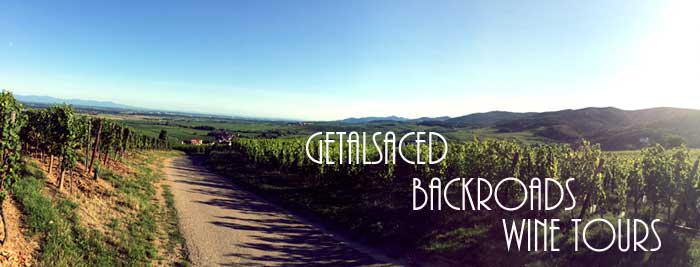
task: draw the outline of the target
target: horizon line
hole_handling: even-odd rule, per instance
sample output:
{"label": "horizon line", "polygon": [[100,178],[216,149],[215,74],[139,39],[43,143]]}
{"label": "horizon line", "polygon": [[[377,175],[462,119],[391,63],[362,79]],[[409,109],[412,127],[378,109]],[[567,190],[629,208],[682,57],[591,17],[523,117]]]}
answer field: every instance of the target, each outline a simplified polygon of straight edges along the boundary
{"label": "horizon line", "polygon": [[[431,116],[407,117],[394,114],[384,115],[360,116],[354,116],[336,119],[325,120],[275,117],[218,113],[207,112],[187,110],[182,109],[178,110],[163,108],[147,108],[128,104],[124,104],[110,100],[102,100],[79,98],[64,98],[47,95],[26,94],[16,94],[11,90],[6,88],[1,90],[12,92],[13,96],[28,97],[46,97],[60,100],[69,105],[74,106],[92,108],[101,108],[118,109],[126,111],[141,111],[152,112],[175,113],[180,113],[187,115],[211,116],[226,117],[231,119],[270,121],[327,122],[339,121],[351,119],[374,118],[384,118],[393,117],[405,120],[415,120],[423,118],[437,118],[446,117],[450,119],[455,118],[478,114],[483,114],[497,112],[520,113],[539,113],[554,112],[570,110],[599,109],[611,108],[626,111],[636,111],[667,108],[693,110],[700,110],[691,108],[666,106],[659,106],[636,109],[625,109],[612,106],[590,106],[579,108],[558,109],[541,111],[511,111],[498,109],[486,111],[467,113],[457,116],[450,116],[446,115],[438,116]],[[97,106],[69,104],[65,101],[84,101],[99,102],[124,107],[103,107]],[[25,101],[17,100],[23,103],[44,104],[49,105],[58,103]]]}

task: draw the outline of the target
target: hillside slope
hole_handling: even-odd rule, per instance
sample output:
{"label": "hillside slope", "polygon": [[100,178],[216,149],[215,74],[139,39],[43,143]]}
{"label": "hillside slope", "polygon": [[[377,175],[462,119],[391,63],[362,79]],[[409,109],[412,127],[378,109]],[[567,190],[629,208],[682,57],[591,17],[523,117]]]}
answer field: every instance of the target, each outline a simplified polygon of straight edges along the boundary
{"label": "hillside slope", "polygon": [[573,142],[580,138],[585,138],[601,144],[606,149],[614,150],[639,148],[649,143],[659,143],[669,145],[674,145],[684,142],[693,147],[700,147],[700,110],[672,108],[657,108],[638,110],[623,110],[610,107],[604,108],[590,108],[537,113],[518,113],[498,111],[473,114],[454,118],[438,123],[443,126],[480,128],[485,127],[495,128],[500,132],[532,132],[539,136],[562,142]]}

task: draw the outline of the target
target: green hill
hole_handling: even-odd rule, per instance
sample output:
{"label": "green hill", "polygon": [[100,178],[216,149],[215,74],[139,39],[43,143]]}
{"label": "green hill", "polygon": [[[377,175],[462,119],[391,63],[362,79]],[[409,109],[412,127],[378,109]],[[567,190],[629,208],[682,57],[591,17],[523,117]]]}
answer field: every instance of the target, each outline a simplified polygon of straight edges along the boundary
{"label": "green hill", "polygon": [[623,110],[610,107],[604,108],[590,108],[537,113],[518,113],[498,111],[473,114],[454,118],[441,122],[431,122],[432,124],[455,128],[493,128],[500,132],[531,132],[538,136],[561,142],[572,142],[582,137],[600,143],[604,149],[615,150],[641,148],[647,143],[659,143],[669,145],[676,145],[683,142],[693,147],[700,147],[700,110],[672,108],[657,108],[638,110]]}

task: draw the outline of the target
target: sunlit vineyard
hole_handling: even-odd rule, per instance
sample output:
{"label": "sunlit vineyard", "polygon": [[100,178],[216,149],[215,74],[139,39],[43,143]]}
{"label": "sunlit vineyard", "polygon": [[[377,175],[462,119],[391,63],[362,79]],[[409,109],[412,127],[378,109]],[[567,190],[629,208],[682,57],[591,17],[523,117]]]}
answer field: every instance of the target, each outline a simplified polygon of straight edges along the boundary
{"label": "sunlit vineyard", "polygon": [[[667,147],[651,145],[637,151],[607,152],[585,140],[570,144],[529,144],[514,140],[476,139],[466,142],[451,142],[445,159],[438,164],[413,165],[400,160],[386,164],[316,164],[306,154],[306,140],[298,138],[236,138],[230,145],[182,146],[183,151],[206,153],[209,166],[265,194],[315,215],[332,225],[338,225],[368,242],[395,254],[422,257],[437,257],[453,265],[570,265],[585,261],[593,265],[658,264],[691,265],[700,264],[700,243],[697,236],[700,225],[700,153],[684,146]],[[19,179],[21,157],[30,157],[45,164],[47,173],[56,177],[56,188],[62,190],[66,182],[97,174],[100,170],[138,150],[169,148],[167,133],[163,131],[156,137],[136,131],[113,120],[78,114],[69,106],[53,106],[46,109],[24,109],[9,93],[5,92],[0,97],[0,129],[2,152],[0,175],[0,200],[6,199],[8,188]],[[608,252],[591,256],[591,252],[553,254],[549,255],[519,251],[506,251],[500,219],[538,218],[581,219],[607,218],[662,219],[664,251],[654,254],[642,252],[624,253]],[[576,203],[574,211],[520,209],[514,212],[501,210],[494,206],[492,211],[453,210],[444,205],[441,211],[412,210],[412,178],[419,178],[424,185],[428,185],[435,176],[444,184],[453,178],[484,178],[494,184],[507,177],[514,177],[529,185],[534,177],[562,180],[577,178],[572,188]],[[507,206],[516,206],[526,193],[517,184],[507,184],[498,197]],[[365,154],[357,150],[346,156],[375,162],[381,154],[369,145]],[[406,142],[403,151],[407,158],[416,158],[419,150],[426,150],[412,142]],[[571,235],[560,234],[555,238],[564,252],[572,247]],[[338,162],[341,149],[337,141],[330,146],[331,160]],[[605,230],[597,230],[590,239],[595,243],[605,239]],[[449,199],[459,199],[463,196],[458,187],[446,193]],[[320,150],[310,149],[311,157],[319,157]],[[561,232],[571,231],[572,225],[564,224]],[[436,146],[431,149],[439,154],[444,147]],[[427,155],[421,152],[420,157],[427,161]]]}
{"label": "sunlit vineyard", "polygon": [[53,106],[46,109],[25,110],[21,116],[26,116],[26,125],[22,128],[20,133],[23,149],[28,154],[37,156],[41,159],[49,157],[49,175],[55,163],[60,166],[59,181],[59,188],[63,187],[65,172],[74,170],[77,161],[82,160],[88,171],[92,170],[96,163],[108,164],[109,160],[121,157],[128,151],[135,150],[158,148],[164,148],[168,145],[165,141],[136,133],[129,128],[109,120],[74,114],[72,107],[65,106]]}
{"label": "sunlit vineyard", "polygon": [[[0,174],[0,203],[6,199],[8,190],[19,179],[22,166],[19,159],[24,156],[29,156],[48,163],[47,171],[49,175],[57,175],[57,188],[62,191],[66,180],[73,176],[78,162],[82,162],[86,172],[97,172],[99,164],[106,165],[111,161],[124,157],[128,152],[140,150],[166,148],[168,145],[166,141],[141,134],[110,120],[76,114],[71,107],[66,105],[52,106],[46,109],[25,109],[14,98],[11,93],[3,91],[0,97],[0,148],[2,152]],[[4,210],[0,209],[4,221]],[[54,169],[58,169],[58,173],[52,173]]]}
{"label": "sunlit vineyard", "polygon": [[[571,259],[540,259],[535,255],[524,253],[502,253],[503,245],[493,241],[503,239],[499,219],[504,218],[633,218],[648,220],[659,218],[664,222],[665,234],[672,237],[666,247],[672,247],[676,244],[696,244],[697,240],[686,232],[700,227],[698,155],[684,146],[665,148],[660,145],[649,146],[636,153],[617,154],[602,151],[598,145],[582,140],[574,144],[528,144],[506,140],[478,140],[462,143],[450,143],[446,160],[434,165],[414,165],[405,163],[368,165],[354,164],[316,164],[306,156],[304,139],[252,139],[242,138],[234,141],[231,146],[217,146],[208,151],[212,165],[223,165],[234,161],[241,165],[240,158],[252,168],[280,173],[279,178],[258,178],[249,181],[253,186],[280,185],[293,189],[292,198],[304,193],[313,196],[300,197],[306,206],[337,223],[341,223],[367,236],[374,242],[389,246],[416,247],[426,253],[436,253],[468,263],[503,264],[506,260],[526,263],[535,261],[554,262],[567,262]],[[553,178],[563,181],[570,177],[577,178],[573,188],[577,203],[575,211],[531,211],[526,209],[512,213],[496,210],[490,213],[475,211],[412,211],[411,206],[411,180],[414,176],[428,183],[431,177],[439,177],[445,182],[454,177],[481,177],[495,182],[506,177],[516,177],[528,184],[532,177]],[[668,260],[668,255],[649,258],[632,253],[628,255],[596,258],[601,263],[659,262]],[[523,189],[513,185],[502,198],[507,203],[518,201]],[[697,257],[697,251],[687,247],[676,252]],[[407,155],[415,156],[416,147],[412,145],[405,149]],[[373,160],[377,152],[369,150],[367,157]],[[570,240],[561,237],[562,246],[570,245]],[[453,197],[460,198],[459,193],[454,191]],[[578,254],[570,257],[585,257],[585,254]],[[319,152],[311,149],[312,157]]]}
{"label": "sunlit vineyard", "polygon": [[[584,140],[575,145],[525,145],[514,141],[502,140],[477,141],[451,145],[446,160],[434,166],[426,165],[369,165],[353,164],[346,166],[339,164],[326,165],[311,162],[305,154],[304,139],[238,139],[233,143],[234,149],[240,151],[255,163],[280,169],[285,172],[299,172],[320,182],[332,183],[334,179],[350,179],[368,175],[385,179],[406,179],[414,177],[482,177],[496,181],[509,176],[527,180],[534,177],[577,178],[578,185],[576,195],[583,196],[579,203],[585,203],[581,217],[593,213],[587,209],[595,205],[598,214],[613,212],[617,214],[630,211],[634,213],[642,212],[652,218],[663,215],[668,220],[697,227],[698,219],[683,211],[673,214],[674,210],[687,208],[698,209],[698,158],[690,156],[690,150],[683,146],[669,149],[656,145],[645,148],[635,157],[603,153],[597,145],[593,145]],[[415,146],[408,146],[405,154],[415,153]],[[647,199],[644,204],[639,202],[643,199]],[[629,198],[632,203],[624,203]],[[367,156],[372,158],[374,153]]]}

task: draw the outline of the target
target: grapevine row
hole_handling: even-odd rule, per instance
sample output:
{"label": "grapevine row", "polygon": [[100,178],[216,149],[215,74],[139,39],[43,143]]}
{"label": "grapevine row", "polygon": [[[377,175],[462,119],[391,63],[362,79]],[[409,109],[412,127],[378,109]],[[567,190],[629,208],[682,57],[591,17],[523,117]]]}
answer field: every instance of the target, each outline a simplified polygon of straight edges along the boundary
{"label": "grapevine row", "polygon": [[[360,164],[315,164],[306,156],[305,139],[243,139],[234,140],[231,148],[240,153],[257,166],[286,173],[295,173],[304,178],[304,183],[320,186],[351,181],[358,183],[367,183],[366,188],[376,187],[378,182],[389,184],[398,180],[408,187],[411,178],[418,177],[426,182],[433,177],[440,177],[445,180],[456,177],[472,178],[481,177],[495,182],[506,177],[516,177],[528,184],[533,177],[554,178],[563,181],[571,177],[577,178],[573,189],[579,211],[570,217],[584,218],[592,214],[603,215],[607,214],[653,218],[662,217],[669,223],[690,225],[697,228],[700,220],[700,182],[698,172],[699,159],[690,158],[689,149],[684,146],[669,149],[656,145],[645,148],[636,156],[623,156],[603,152],[600,147],[583,140],[574,145],[562,144],[546,144],[528,145],[509,140],[479,140],[458,144],[450,144],[446,159],[436,165],[411,165],[399,161],[395,164],[364,165]],[[511,195],[504,198],[516,201],[521,193],[514,184]],[[405,153],[410,157],[415,155],[415,146],[408,146]],[[335,153],[329,153],[337,163],[338,147],[334,146]],[[378,154],[370,149],[367,158],[374,159]],[[311,149],[312,156],[316,157],[318,152]]]}

